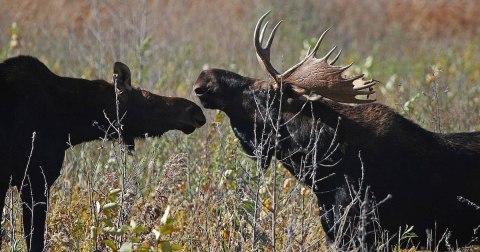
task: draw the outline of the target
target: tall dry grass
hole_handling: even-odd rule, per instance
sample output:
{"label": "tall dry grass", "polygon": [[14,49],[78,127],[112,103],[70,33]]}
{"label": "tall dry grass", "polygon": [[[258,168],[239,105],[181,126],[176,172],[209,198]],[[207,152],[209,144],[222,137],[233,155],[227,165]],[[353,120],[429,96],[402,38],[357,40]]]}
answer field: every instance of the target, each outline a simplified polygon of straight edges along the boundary
{"label": "tall dry grass", "polygon": [[[201,70],[207,67],[225,68],[248,76],[265,77],[256,62],[252,44],[252,31],[257,18],[267,10],[272,9],[272,19],[285,19],[272,50],[274,64],[284,70],[300,58],[302,50],[326,28],[332,27],[324,45],[337,45],[345,50],[340,63],[356,62],[350,71],[364,73],[382,81],[377,91],[377,98],[428,129],[443,132],[480,130],[480,79],[479,16],[480,6],[474,1],[372,1],[314,1],[310,0],[290,1],[120,1],[95,0],[87,1],[44,0],[19,2],[2,0],[0,11],[0,54],[2,59],[19,54],[30,54],[38,57],[57,74],[87,78],[111,78],[113,62],[121,60],[132,68],[135,83],[159,94],[181,96],[196,100],[192,93],[192,84]],[[190,136],[171,131],[159,139],[138,140],[136,155],[126,157],[124,180],[118,160],[119,144],[97,141],[68,149],[61,176],[50,193],[47,241],[49,251],[89,251],[130,245],[137,250],[180,246],[186,251],[242,251],[255,249],[269,251],[275,249],[279,251],[315,251],[327,249],[314,196],[279,165],[265,171],[257,169],[256,164],[244,155],[230,129],[228,119],[222,113],[206,111],[210,123]],[[25,247],[20,225],[21,221],[18,198],[14,189],[8,195],[2,221],[4,232],[2,250],[23,251]],[[125,220],[117,226],[119,203],[125,211]],[[124,194],[123,204],[119,199],[119,188]],[[321,50],[328,51],[331,47],[323,46]]]}

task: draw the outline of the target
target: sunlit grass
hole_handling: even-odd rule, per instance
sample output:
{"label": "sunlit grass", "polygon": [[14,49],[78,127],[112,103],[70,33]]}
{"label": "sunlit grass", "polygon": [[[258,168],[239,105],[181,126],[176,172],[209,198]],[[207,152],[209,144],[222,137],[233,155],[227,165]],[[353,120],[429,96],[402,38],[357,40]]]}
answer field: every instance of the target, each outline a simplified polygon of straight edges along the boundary
{"label": "sunlit grass", "polygon": [[[2,37],[0,52],[1,59],[20,54],[31,54],[41,59],[57,74],[91,79],[96,78],[111,79],[113,61],[121,60],[132,68],[134,83],[160,94],[180,96],[196,101],[191,91],[193,82],[204,67],[220,67],[254,77],[265,77],[256,62],[251,42],[254,21],[267,9],[274,8],[273,19],[286,18],[275,43],[273,61],[283,70],[299,59],[306,44],[326,28],[335,25],[321,50],[328,51],[335,43],[345,49],[338,64],[355,63],[348,73],[365,73],[381,82],[377,90],[377,99],[430,130],[444,132],[480,130],[480,37],[471,36],[464,40],[433,35],[425,30],[425,37],[411,42],[412,37],[401,24],[386,27],[376,24],[366,27],[356,25],[355,20],[342,20],[333,12],[319,12],[343,3],[319,5],[313,1],[303,1],[298,5],[264,3],[251,10],[253,1],[236,1],[220,6],[207,0],[189,7],[176,3],[165,3],[160,12],[148,11],[148,20],[159,26],[142,29],[141,19],[144,14],[141,3],[121,22],[117,12],[105,12],[98,18],[102,23],[99,28],[93,23],[86,23],[83,33],[35,32],[20,22],[11,28],[8,39]],[[71,148],[67,152],[61,175],[50,192],[47,243],[50,251],[86,251],[128,248],[140,251],[180,249],[187,251],[271,251],[274,243],[278,251],[317,251],[326,247],[315,196],[279,165],[264,171],[257,170],[255,163],[243,153],[229,126],[229,119],[221,112],[205,111],[209,121],[203,128],[188,136],[172,131],[157,139],[136,140],[136,154],[127,157],[127,196],[124,208],[129,210],[124,229],[116,226],[118,197],[114,195],[121,185],[117,143],[96,141]],[[14,247],[21,251],[26,250],[22,237],[18,197],[15,192],[8,194],[2,225],[5,230],[2,249],[8,251]],[[276,222],[272,223],[272,194],[277,195]],[[351,16],[361,24],[371,20],[369,16]],[[258,209],[255,231],[252,224],[255,205]],[[376,28],[381,29],[382,36],[374,36]],[[10,232],[13,217],[16,232]],[[207,14],[214,6],[221,9]],[[276,241],[272,241],[272,230],[276,235]],[[100,2],[100,10],[108,8]]]}

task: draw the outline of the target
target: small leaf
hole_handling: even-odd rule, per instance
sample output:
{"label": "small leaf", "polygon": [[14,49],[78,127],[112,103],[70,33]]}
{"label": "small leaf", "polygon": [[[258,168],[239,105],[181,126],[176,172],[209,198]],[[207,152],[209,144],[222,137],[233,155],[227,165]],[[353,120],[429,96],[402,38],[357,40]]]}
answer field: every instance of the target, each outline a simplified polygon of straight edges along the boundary
{"label": "small leaf", "polygon": [[120,247],[119,252],[131,252],[132,250],[132,243],[130,242],[124,242],[126,243],[122,244],[121,249]]}
{"label": "small leaf", "polygon": [[247,213],[251,214],[255,213],[254,212],[255,205],[254,202],[246,199],[244,200],[243,201],[241,206]]}
{"label": "small leaf", "polygon": [[109,198],[117,199],[116,198],[118,197],[122,190],[120,189],[112,189],[108,194]]}
{"label": "small leaf", "polygon": [[121,191],[121,189],[117,189],[119,188],[110,190],[109,194],[112,195],[119,194]]}
{"label": "small leaf", "polygon": [[137,234],[141,233],[145,233],[149,231],[148,230],[146,227],[142,226],[138,226],[134,228],[133,231],[133,232]]}
{"label": "small leaf", "polygon": [[130,226],[126,225],[123,225],[119,228],[120,232],[124,233],[129,230],[130,230]]}
{"label": "small leaf", "polygon": [[213,122],[217,123],[221,123],[224,120],[225,114],[220,111],[217,111],[217,112],[214,118]]}
{"label": "small leaf", "polygon": [[101,210],[101,206],[99,201],[96,201],[95,204],[96,207],[95,208],[97,216],[99,214]]}
{"label": "small leaf", "polygon": [[103,243],[110,248],[115,251],[117,250],[117,247],[115,243],[111,240],[103,240]]}
{"label": "small leaf", "polygon": [[110,202],[112,203],[108,203],[104,205],[102,209],[105,210],[111,209],[115,208],[119,206],[118,203],[114,202]]}
{"label": "small leaf", "polygon": [[173,226],[169,225],[164,225],[160,227],[160,233],[163,235],[167,235],[172,233],[173,231],[174,233],[174,229]]}
{"label": "small leaf", "polygon": [[233,171],[234,170],[228,169],[226,171],[225,169],[224,175],[226,178],[231,179],[231,178]]}
{"label": "small leaf", "polygon": [[170,205],[168,205],[164,213],[164,214],[161,219],[161,223],[165,224],[167,221],[169,215],[170,209]]}
{"label": "small leaf", "polygon": [[161,250],[159,251],[166,252],[171,252],[172,250],[172,248],[169,241],[160,241],[157,247]]}
{"label": "small leaf", "polygon": [[111,227],[115,225],[112,221],[111,218],[105,218],[102,220],[107,226]]}
{"label": "small leaf", "polygon": [[286,179],[285,179],[283,187],[284,191],[288,191],[294,184],[295,183],[293,179],[294,178],[288,178]]}
{"label": "small leaf", "polygon": [[161,237],[160,236],[161,233],[155,229],[152,229],[152,233],[154,233],[156,241],[157,240]]}
{"label": "small leaf", "polygon": [[176,244],[171,244],[171,249],[175,251],[181,250],[184,248],[180,245]]}
{"label": "small leaf", "polygon": [[97,235],[97,231],[95,226],[91,226],[90,229],[90,235],[92,239],[95,239]]}
{"label": "small leaf", "polygon": [[169,217],[170,218],[167,218],[165,225],[173,225],[174,219]]}
{"label": "small leaf", "polygon": [[271,204],[272,206],[271,200],[270,198],[266,198],[263,202],[263,206],[268,210],[272,210],[271,207],[272,207]]}
{"label": "small leaf", "polygon": [[133,229],[135,229],[137,226],[136,222],[132,219],[130,222],[130,227]]}
{"label": "small leaf", "polygon": [[119,235],[123,235],[125,232],[126,231],[121,229],[123,228],[108,227],[104,227],[103,230],[105,232],[110,234]]}
{"label": "small leaf", "polygon": [[123,190],[119,189],[113,189],[109,192],[108,197],[110,201],[115,201],[118,197],[120,193]]}

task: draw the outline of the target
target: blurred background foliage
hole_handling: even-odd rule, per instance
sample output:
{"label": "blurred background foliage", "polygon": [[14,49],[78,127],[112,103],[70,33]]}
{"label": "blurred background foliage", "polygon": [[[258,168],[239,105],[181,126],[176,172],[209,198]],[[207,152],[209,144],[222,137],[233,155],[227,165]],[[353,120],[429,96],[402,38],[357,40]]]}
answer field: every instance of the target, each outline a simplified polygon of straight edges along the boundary
{"label": "blurred background foliage", "polygon": [[[432,131],[443,132],[480,130],[480,6],[476,0],[363,0],[355,1],[345,0],[326,1],[313,0],[279,1],[238,0],[224,1],[202,0],[198,1],[96,0],[86,1],[46,0],[0,1],[0,56],[2,60],[20,54],[28,54],[38,57],[57,74],[90,79],[111,79],[113,62],[122,61],[130,66],[136,84],[160,94],[185,97],[197,101],[192,92],[192,84],[202,69],[214,67],[227,69],[251,77],[266,78],[256,61],[252,40],[254,25],[261,15],[271,9],[270,20],[284,19],[272,49],[272,60],[277,69],[286,69],[297,62],[305,51],[326,28],[332,27],[319,52],[320,56],[336,45],[344,50],[337,64],[354,63],[346,75],[362,73],[381,82],[376,89],[376,99]],[[160,139],[137,140],[137,153],[128,160],[129,210],[128,221],[123,229],[114,224],[116,195],[120,183],[116,147],[113,143],[94,142],[68,149],[62,174],[51,193],[47,239],[51,251],[100,249],[148,251],[157,249],[167,251],[171,249],[227,251],[257,249],[270,251],[274,245],[280,251],[313,250],[325,247],[314,197],[279,166],[260,172],[240,149],[229,127],[228,118],[216,111],[206,111],[209,124],[189,136],[176,132],[170,132]],[[11,228],[4,236],[3,249],[20,250],[25,248],[20,241],[20,217],[15,192],[10,192],[2,226]],[[276,208],[271,207],[273,194],[279,197]],[[272,208],[277,211],[276,223],[272,224]],[[270,240],[272,229],[277,234],[276,241]],[[281,174],[274,181],[272,173]],[[258,221],[254,230],[251,222]]]}

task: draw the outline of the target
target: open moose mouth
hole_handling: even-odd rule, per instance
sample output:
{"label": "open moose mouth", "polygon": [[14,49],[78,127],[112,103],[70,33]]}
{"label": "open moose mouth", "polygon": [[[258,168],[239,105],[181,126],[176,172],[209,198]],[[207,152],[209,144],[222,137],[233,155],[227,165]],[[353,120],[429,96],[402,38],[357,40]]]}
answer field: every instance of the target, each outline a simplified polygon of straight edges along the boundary
{"label": "open moose mouth", "polygon": [[194,90],[195,93],[197,97],[201,98],[200,99],[206,95],[210,92],[210,88],[203,86],[199,86],[201,87],[196,87]]}
{"label": "open moose mouth", "polygon": [[211,96],[212,92],[210,88],[201,86],[194,89],[194,91],[196,95],[199,99],[203,107],[209,109],[217,109],[218,107],[215,102],[215,99]]}

